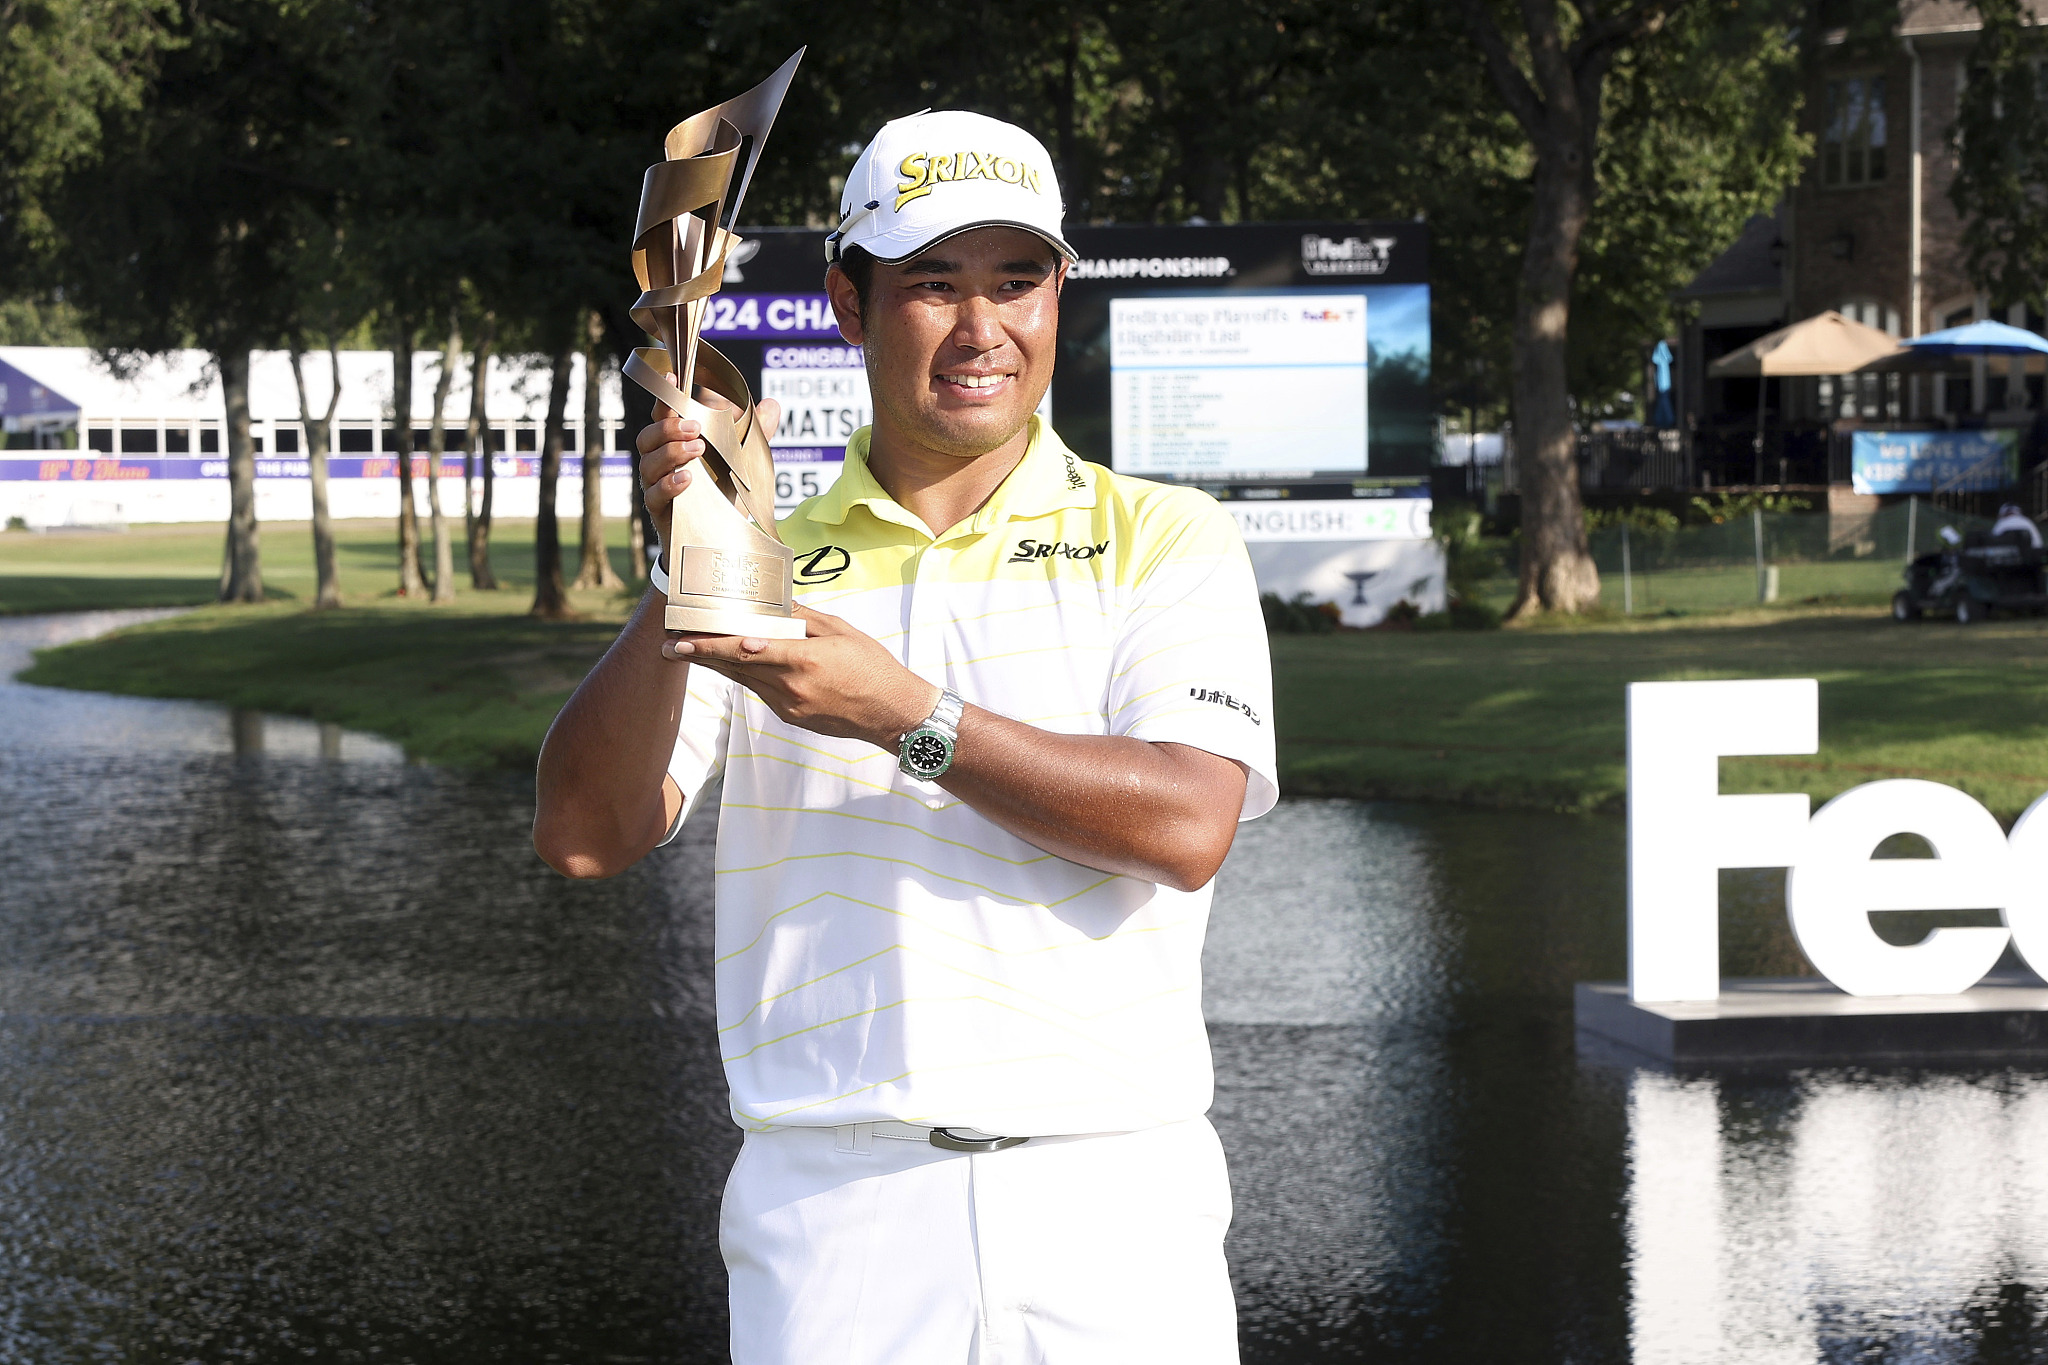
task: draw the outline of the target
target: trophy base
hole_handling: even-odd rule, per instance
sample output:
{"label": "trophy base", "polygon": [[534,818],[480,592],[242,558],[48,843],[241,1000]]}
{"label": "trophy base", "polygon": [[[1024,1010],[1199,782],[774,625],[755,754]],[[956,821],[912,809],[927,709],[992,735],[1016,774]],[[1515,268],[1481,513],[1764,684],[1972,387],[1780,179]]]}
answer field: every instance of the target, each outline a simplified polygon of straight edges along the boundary
{"label": "trophy base", "polygon": [[668,631],[787,640],[806,638],[806,625],[802,619],[740,610],[716,610],[668,604],[665,610],[664,627]]}

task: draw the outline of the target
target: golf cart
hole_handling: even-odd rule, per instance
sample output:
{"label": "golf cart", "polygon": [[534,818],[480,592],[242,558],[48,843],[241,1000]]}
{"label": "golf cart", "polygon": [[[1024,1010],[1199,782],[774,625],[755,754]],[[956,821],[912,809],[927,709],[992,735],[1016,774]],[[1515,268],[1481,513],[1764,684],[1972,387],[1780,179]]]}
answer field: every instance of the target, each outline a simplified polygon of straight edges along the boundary
{"label": "golf cart", "polygon": [[1957,537],[1943,549],[1917,557],[1905,568],[1905,586],[1892,598],[1893,619],[1902,623],[1917,620],[1926,612],[1952,614],[1958,623],[1970,624],[1987,618],[1994,610],[2038,614],[2048,609],[2048,582],[2044,582],[2042,550],[2034,548],[2023,533],[2008,532],[1992,539],[1980,533]]}

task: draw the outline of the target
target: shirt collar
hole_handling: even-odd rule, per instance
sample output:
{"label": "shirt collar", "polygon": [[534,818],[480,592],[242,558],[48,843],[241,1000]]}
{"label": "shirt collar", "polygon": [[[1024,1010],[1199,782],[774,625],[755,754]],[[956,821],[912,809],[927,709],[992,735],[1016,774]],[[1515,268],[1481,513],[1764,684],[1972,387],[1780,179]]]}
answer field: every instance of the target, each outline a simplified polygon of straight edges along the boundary
{"label": "shirt collar", "polygon": [[[1074,454],[1046,422],[1034,415],[1029,419],[1031,433],[1024,456],[986,503],[970,517],[948,532],[948,536],[986,531],[1006,520],[1034,517],[1069,508],[1096,506],[1099,469]],[[843,524],[853,508],[864,506],[878,519],[929,533],[922,521],[895,502],[880,485],[867,465],[872,428],[862,428],[849,439],[841,476],[823,496],[812,519],[825,524]]]}

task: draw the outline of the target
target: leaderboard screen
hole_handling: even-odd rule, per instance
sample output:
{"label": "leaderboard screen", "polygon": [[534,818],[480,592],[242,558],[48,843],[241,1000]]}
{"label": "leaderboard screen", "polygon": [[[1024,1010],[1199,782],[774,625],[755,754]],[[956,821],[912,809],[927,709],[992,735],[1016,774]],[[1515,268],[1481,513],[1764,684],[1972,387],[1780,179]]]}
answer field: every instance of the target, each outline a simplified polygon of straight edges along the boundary
{"label": "leaderboard screen", "polygon": [[1059,359],[1051,407],[1061,436],[1084,456],[1145,477],[1206,483],[1425,474],[1433,460],[1427,231],[1422,224],[1356,222],[1084,227],[1068,234],[1081,259],[1071,271],[1062,304]]}
{"label": "leaderboard screen", "polygon": [[1113,298],[1110,310],[1112,464],[1132,474],[1175,477],[1261,476],[1309,471],[1365,471],[1368,448],[1367,299],[1364,295],[1220,294]]}
{"label": "leaderboard screen", "polygon": [[[1277,225],[1075,227],[1067,235],[1081,258],[1070,271],[1063,300],[1056,373],[1046,409],[1064,440],[1086,458],[1145,477],[1196,482],[1426,473],[1431,460],[1430,349],[1426,228],[1414,223],[1337,222]],[[758,395],[782,403],[783,416],[772,441],[778,461],[778,500],[787,506],[836,479],[848,437],[872,418],[862,355],[840,338],[823,290],[823,232],[805,229],[753,228],[712,304],[704,335],[739,365]]]}

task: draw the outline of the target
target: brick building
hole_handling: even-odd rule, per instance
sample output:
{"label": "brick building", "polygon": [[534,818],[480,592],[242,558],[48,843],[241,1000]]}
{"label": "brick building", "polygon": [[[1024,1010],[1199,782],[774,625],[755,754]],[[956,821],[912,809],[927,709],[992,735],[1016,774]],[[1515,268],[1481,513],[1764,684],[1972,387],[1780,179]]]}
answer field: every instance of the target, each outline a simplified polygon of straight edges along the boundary
{"label": "brick building", "polygon": [[[1995,359],[1952,374],[1777,380],[1709,379],[1707,364],[1769,331],[1829,308],[1905,337],[1995,315],[1965,276],[1959,219],[1947,194],[1957,166],[1949,141],[1980,22],[1966,0],[1901,0],[1895,39],[1882,53],[1854,53],[1835,35],[1836,56],[1819,63],[1806,98],[1803,123],[1816,149],[1795,187],[1772,216],[1753,219],[1736,242],[1679,294],[1697,310],[1681,332],[1676,386],[1681,423],[1696,431],[1708,462],[1718,440],[1736,455],[1756,421],[1759,381],[1774,429],[1774,452],[1802,465],[1824,449],[1828,423],[1885,421],[2031,426],[2044,407],[2042,365]],[[2041,331],[2044,320],[2039,304],[1998,311],[1998,320]],[[2048,22],[2048,0],[2028,0],[2038,20]]]}

